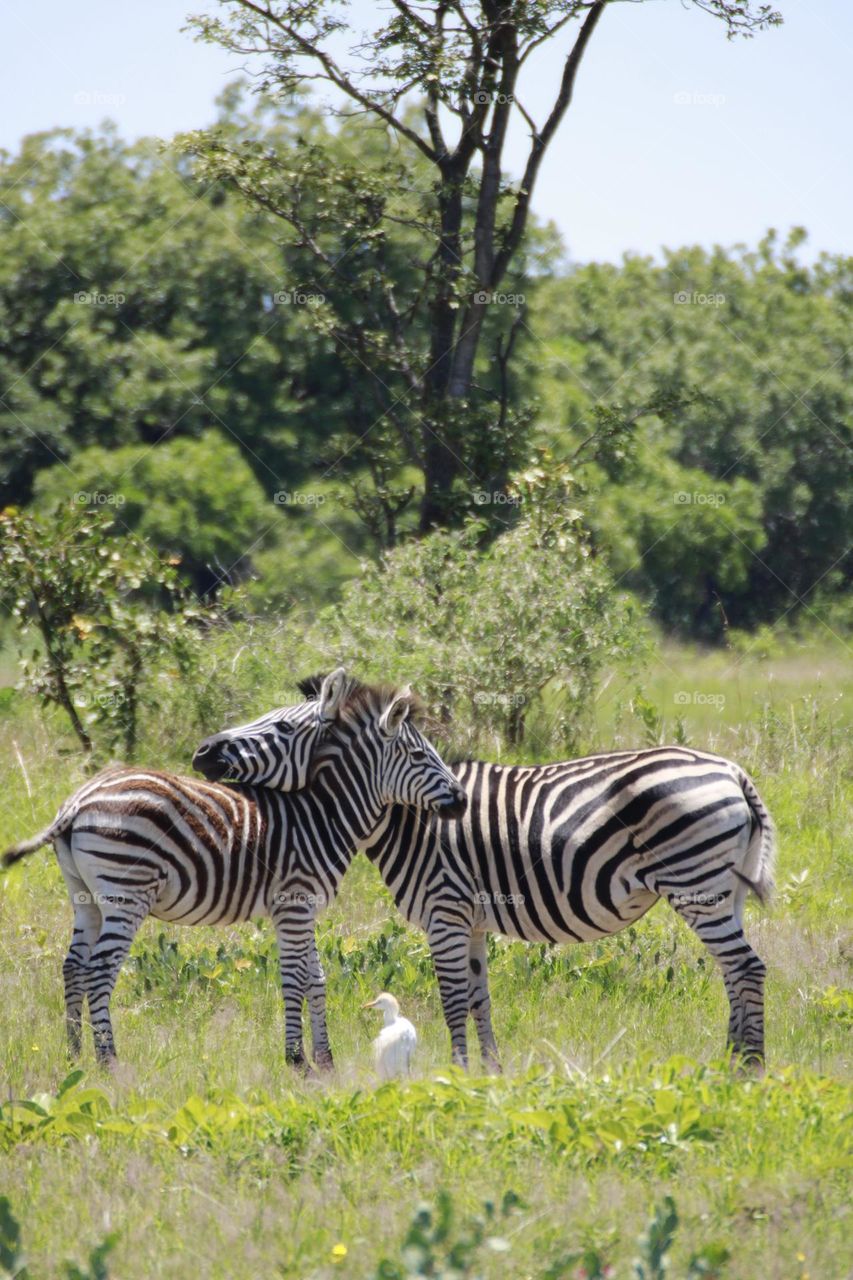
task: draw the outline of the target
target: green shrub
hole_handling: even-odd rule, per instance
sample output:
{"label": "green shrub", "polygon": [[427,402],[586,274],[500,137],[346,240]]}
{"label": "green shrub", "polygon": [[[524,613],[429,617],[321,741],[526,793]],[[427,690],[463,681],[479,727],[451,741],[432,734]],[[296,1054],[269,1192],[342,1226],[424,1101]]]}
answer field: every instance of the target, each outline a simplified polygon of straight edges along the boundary
{"label": "green shrub", "polygon": [[21,662],[25,684],[45,704],[62,708],[83,750],[111,753],[119,746],[128,759],[135,757],[142,713],[156,709],[164,688],[159,676],[186,678],[194,665],[200,610],[185,600],[172,565],[162,562],[147,545],[117,535],[112,515],[73,505],[60,507],[44,520],[7,508],[0,517],[0,599],[20,625]]}
{"label": "green shrub", "polygon": [[522,515],[513,526],[484,549],[481,544],[482,527],[475,521],[460,531],[441,531],[388,552],[379,564],[365,564],[359,577],[344,587],[340,603],[321,612],[307,629],[300,618],[289,624],[290,652],[312,665],[342,662],[364,677],[411,681],[445,724],[453,723],[455,737],[475,741],[489,725],[514,749],[524,742],[526,726],[535,718],[538,741],[572,745],[592,699],[598,679],[604,667],[635,662],[643,650],[643,631],[629,598],[616,592],[606,565],[595,555],[574,513],[540,506]]}
{"label": "green shrub", "polygon": [[38,473],[34,483],[36,510],[52,509],[56,502],[75,501],[83,508],[109,510],[115,517],[117,526],[151,543],[161,554],[173,557],[198,591],[209,592],[247,572],[250,556],[269,542],[277,525],[285,523],[278,507],[267,498],[236,445],[211,428],[199,439],[180,437],[159,443],[155,448],[145,445],[130,445],[115,449],[91,447],[75,453],[73,472],[56,466]]}

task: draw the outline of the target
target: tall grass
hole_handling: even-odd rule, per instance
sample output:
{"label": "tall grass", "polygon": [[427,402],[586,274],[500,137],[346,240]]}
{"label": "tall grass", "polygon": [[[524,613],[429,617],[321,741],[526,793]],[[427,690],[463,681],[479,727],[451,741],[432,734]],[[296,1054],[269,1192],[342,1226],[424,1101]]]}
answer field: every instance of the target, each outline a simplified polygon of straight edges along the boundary
{"label": "tall grass", "polygon": [[[780,828],[779,894],[769,913],[751,907],[747,928],[768,965],[767,1016],[769,1072],[764,1082],[734,1079],[720,1060],[727,1021],[722,982],[693,936],[662,906],[624,934],[585,947],[553,948],[493,940],[491,962],[495,1026],[507,1070],[500,1081],[460,1076],[448,1068],[448,1045],[424,936],[402,926],[372,866],[357,859],[322,927],[321,944],[329,980],[329,1020],[338,1066],[330,1080],[302,1080],[284,1066],[281,1005],[273,942],[267,926],[183,930],[147,922],[119,981],[113,1008],[121,1064],[113,1077],[98,1073],[87,1043],[80,1081],[66,1080],[60,970],[70,928],[70,910],[53,854],[41,851],[5,877],[0,888],[1,1186],[18,1218],[33,1277],[58,1274],[57,1257],[82,1259],[112,1231],[119,1235],[108,1260],[116,1276],[373,1276],[382,1258],[399,1269],[420,1201],[430,1202],[433,1228],[445,1191],[454,1209],[453,1240],[509,1191],[520,1201],[471,1254],[469,1274],[491,1277],[593,1274],[591,1258],[627,1277],[651,1213],[672,1193],[680,1220],[671,1248],[671,1277],[685,1277],[697,1253],[729,1250],[717,1273],[732,1280],[842,1279],[852,1266],[848,1202],[850,1076],[850,679],[837,649],[743,661],[732,673],[726,656],[668,647],[641,689],[605,689],[589,732],[589,748],[677,737],[736,757],[754,774]],[[60,723],[19,698],[6,701],[0,745],[5,787],[0,823],[2,846],[34,831],[83,777],[81,762]],[[377,1089],[371,1075],[368,1044],[376,1029],[360,1004],[388,985],[421,1034],[416,1081]],[[148,726],[145,758],[185,768],[185,731],[172,723]],[[243,680],[239,658],[228,713],[249,714],[284,699],[288,690]],[[539,751],[533,727],[524,751]],[[721,706],[693,694],[724,695]]]}

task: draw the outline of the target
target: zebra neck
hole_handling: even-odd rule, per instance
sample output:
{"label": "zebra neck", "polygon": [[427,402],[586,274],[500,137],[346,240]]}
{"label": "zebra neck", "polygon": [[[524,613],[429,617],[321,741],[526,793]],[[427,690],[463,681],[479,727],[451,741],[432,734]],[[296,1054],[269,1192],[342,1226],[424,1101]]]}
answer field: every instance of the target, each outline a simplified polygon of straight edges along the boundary
{"label": "zebra neck", "polygon": [[316,775],[309,789],[302,794],[316,802],[322,815],[322,823],[338,852],[349,851],[352,856],[357,848],[370,841],[389,808],[366,781],[349,773],[343,760],[326,761]]}
{"label": "zebra neck", "polygon": [[361,846],[361,850],[378,869],[397,906],[407,914],[409,901],[424,881],[424,876],[436,846],[438,819],[408,806],[394,805],[389,807],[370,838]]}

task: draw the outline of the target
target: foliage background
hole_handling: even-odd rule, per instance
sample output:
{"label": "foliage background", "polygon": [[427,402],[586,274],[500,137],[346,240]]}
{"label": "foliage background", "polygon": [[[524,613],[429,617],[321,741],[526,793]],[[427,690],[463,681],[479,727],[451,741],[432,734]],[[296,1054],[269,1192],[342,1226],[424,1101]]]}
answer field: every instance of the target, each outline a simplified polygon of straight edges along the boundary
{"label": "foliage background", "polygon": [[[487,349],[476,375],[494,401],[497,343],[515,331],[509,426],[486,422],[464,464],[451,526],[414,541],[420,471],[399,450],[410,412],[398,366],[344,355],[326,299],[305,295],[305,253],[275,218],[245,204],[193,139],[127,144],[110,129],[35,135],[0,163],[0,496],[9,524],[30,521],[53,582],[54,631],[96,759],[115,752],[184,771],[200,734],[290,700],[297,677],[345,659],[365,677],[413,680],[428,699],[443,749],[522,761],[675,739],[726,753],[752,771],[781,828],[780,897],[772,914],[748,919],[768,964],[769,1079],[734,1081],[718,1061],[726,1015],[720,980],[673,917],[657,910],[628,933],[582,950],[491,943],[496,1021],[509,1072],[501,1082],[448,1074],[444,1031],[425,941],[398,923],[370,867],[358,861],[321,931],[339,1073],[328,1088],[282,1075],[280,995],[269,931],[143,929],[116,993],[121,1073],[64,1080],[60,975],[69,911],[56,865],[44,852],[4,880],[0,902],[4,1181],[37,1275],[110,1241],[119,1275],[233,1275],[233,1265],[292,1277],[407,1273],[406,1239],[446,1222],[436,1250],[476,1237],[484,1203],[514,1206],[476,1250],[477,1274],[533,1276],[629,1274],[652,1211],[674,1192],[680,1221],[670,1274],[724,1274],[732,1280],[808,1280],[849,1270],[850,801],[851,258],[802,260],[803,229],[768,234],[758,245],[684,246],[614,265],[571,263],[553,228],[533,223],[504,300],[489,303]],[[36,829],[92,768],[49,678],[32,611],[4,575],[0,696],[3,846]],[[352,161],[368,172],[365,200],[394,182],[395,157],[385,138],[354,120],[334,127],[308,98],[251,100],[235,85],[220,100],[219,136],[305,174],[322,147],[344,200]],[[421,1031],[420,1080],[376,1091],[363,1063],[373,1027],[355,1008],[384,985],[397,990]],[[346,264],[367,293],[379,270],[405,301],[416,295],[418,237],[406,226]],[[333,256],[352,247],[330,217],[324,231]],[[140,670],[127,677],[126,644],[143,644]],[[417,192],[400,192],[400,214],[417,216]],[[0,1264],[7,1265],[8,1220],[0,1210]],[[513,462],[495,480],[490,444]]]}
{"label": "foliage background", "polygon": [[[387,433],[389,404],[411,415],[403,389],[379,359],[346,359],[323,302],[299,302],[305,263],[280,221],[244,204],[185,150],[159,152],[152,141],[126,145],[114,134],[55,132],[31,137],[0,165],[0,396],[0,502],[46,510],[52,500],[82,494],[120,495],[123,522],[165,554],[180,554],[186,579],[204,593],[247,578],[254,611],[334,600],[343,582],[412,529],[419,479]],[[538,448],[571,472],[576,488],[569,498],[622,585],[638,593],[665,628],[719,643],[726,631],[834,609],[850,581],[851,473],[851,259],[825,255],[805,266],[797,255],[806,232],[771,233],[757,246],[670,249],[659,262],[630,256],[620,265],[567,265],[553,229],[533,225],[507,299],[488,306],[496,333],[518,321],[511,398],[516,466],[523,471]],[[236,85],[220,101],[220,134],[303,164],[306,145],[382,171],[389,161],[379,137],[355,123],[335,129],[309,103],[247,102]],[[460,511],[487,523],[490,538],[513,523],[522,507],[508,504],[505,480],[495,489],[488,458],[470,456],[460,484]],[[382,269],[403,297],[415,290],[410,229],[388,238]]]}

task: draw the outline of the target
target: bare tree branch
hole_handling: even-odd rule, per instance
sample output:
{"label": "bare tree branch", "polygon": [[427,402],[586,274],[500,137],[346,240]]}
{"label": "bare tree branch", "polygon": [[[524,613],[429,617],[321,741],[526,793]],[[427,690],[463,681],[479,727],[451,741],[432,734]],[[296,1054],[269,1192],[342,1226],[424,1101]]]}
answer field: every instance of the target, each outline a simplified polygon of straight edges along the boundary
{"label": "bare tree branch", "polygon": [[490,283],[493,287],[498,284],[521,241],[526,227],[533,189],[545,151],[571,103],[577,73],[590,39],[606,6],[607,0],[598,0],[590,9],[565,63],[559,92],[546,123],[533,140],[507,235],[496,258]]}
{"label": "bare tree branch", "polygon": [[327,80],[366,109],[376,115],[415,146],[432,162],[438,162],[438,157],[433,148],[414,130],[408,126],[378,101],[363,93],[348,76],[340,69],[331,55],[302,36],[296,28],[280,19],[269,7],[265,8],[251,0],[234,0],[242,7],[251,11],[283,32],[303,56],[314,59],[322,65]]}

